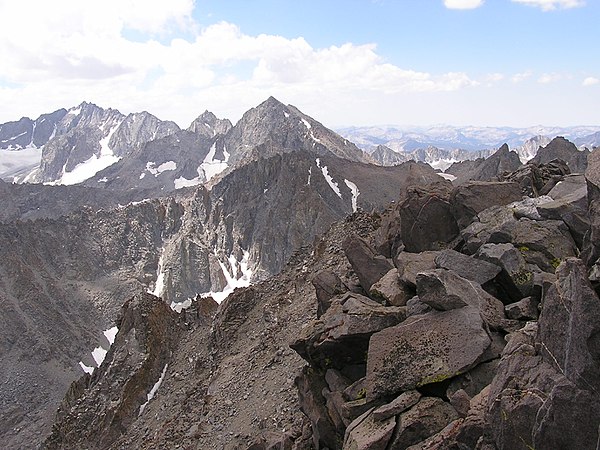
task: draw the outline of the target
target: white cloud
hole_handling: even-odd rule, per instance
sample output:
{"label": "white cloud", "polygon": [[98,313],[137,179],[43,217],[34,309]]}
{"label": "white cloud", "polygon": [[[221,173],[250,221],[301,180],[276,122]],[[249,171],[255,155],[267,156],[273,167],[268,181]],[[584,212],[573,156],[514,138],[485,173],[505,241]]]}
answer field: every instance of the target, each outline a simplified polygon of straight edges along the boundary
{"label": "white cloud", "polygon": [[600,83],[600,79],[595,77],[588,77],[583,80],[582,85],[588,87],[586,86],[590,86],[595,85]]}
{"label": "white cloud", "polygon": [[[465,73],[457,72],[435,74],[398,67],[383,60],[374,44],[356,45],[351,43],[323,48],[314,48],[302,37],[291,39],[273,35],[246,35],[235,24],[220,22],[202,29],[191,20],[192,0],[173,0],[169,2],[158,0],[107,0],[102,3],[74,0],[56,0],[50,3],[23,0],[18,2],[0,2],[0,16],[5,24],[0,30],[0,103],[14,105],[11,111],[2,111],[1,122],[25,115],[32,116],[60,107],[68,107],[86,100],[128,112],[148,110],[165,119],[172,119],[185,126],[205,108],[219,105],[222,113],[233,119],[246,109],[273,94],[282,98],[321,101],[329,95],[333,100],[354,95],[392,94],[454,91],[479,84]],[[136,39],[128,39],[132,29],[139,30]],[[30,11],[37,8],[38,13],[31,15]]]}
{"label": "white cloud", "polygon": [[486,74],[485,81],[487,81],[489,83],[493,83],[501,81],[504,79],[504,75],[500,73],[491,73],[487,75]]}
{"label": "white cloud", "polygon": [[533,75],[533,73],[530,69],[526,71],[515,74],[511,77],[511,81],[514,83],[519,83],[529,78]]}
{"label": "white cloud", "polygon": [[585,6],[585,0],[512,0],[513,2],[518,3],[524,4],[530,6],[537,7],[545,11],[549,11],[557,9],[567,9]]}
{"label": "white cloud", "polygon": [[444,0],[444,4],[446,8],[451,9],[458,9],[463,10],[470,9],[474,9],[482,6],[485,0]]}
{"label": "white cloud", "polygon": [[537,79],[538,83],[546,84],[558,81],[562,79],[563,78],[561,74],[553,73],[544,73]]}

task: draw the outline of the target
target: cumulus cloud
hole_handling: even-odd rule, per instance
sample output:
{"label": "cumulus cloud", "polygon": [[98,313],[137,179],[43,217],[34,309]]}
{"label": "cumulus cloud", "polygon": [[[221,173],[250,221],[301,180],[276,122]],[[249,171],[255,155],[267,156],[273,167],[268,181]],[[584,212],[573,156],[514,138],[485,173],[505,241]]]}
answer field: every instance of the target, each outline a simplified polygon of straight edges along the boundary
{"label": "cumulus cloud", "polygon": [[501,73],[490,73],[485,76],[485,80],[488,84],[492,84],[501,81],[505,78],[503,74]]}
{"label": "cumulus cloud", "polygon": [[[374,44],[356,45],[351,43],[323,48],[314,48],[302,37],[291,39],[273,35],[247,35],[232,23],[222,22],[202,28],[191,20],[193,0],[107,0],[100,2],[73,0],[56,0],[52,2],[21,0],[17,2],[0,2],[0,16],[5,18],[0,32],[0,102],[29,110],[10,110],[10,117],[0,117],[0,122],[22,115],[46,112],[53,108],[73,105],[87,99],[128,112],[146,109],[186,126],[205,107],[216,104],[223,106],[222,112],[233,119],[242,111],[271,95],[279,95],[284,98],[321,101],[329,96],[332,101],[354,95],[385,95],[403,93],[450,92],[479,84],[464,72],[453,72],[436,74],[400,67],[383,60]],[[132,40],[131,31],[136,29],[138,33]],[[36,8],[37,14],[29,14]]]}
{"label": "cumulus cloud", "polygon": [[514,74],[511,78],[512,83],[519,83],[529,78],[533,75],[533,73],[530,69],[526,71]]}
{"label": "cumulus cloud", "polygon": [[559,9],[567,9],[585,6],[585,0],[512,0],[513,2],[518,3],[524,4],[530,6],[537,7],[545,11],[549,11]]}
{"label": "cumulus cloud", "polygon": [[582,85],[588,87],[586,86],[591,86],[596,85],[600,83],[600,79],[595,77],[588,77],[583,80]]}
{"label": "cumulus cloud", "polygon": [[444,4],[446,8],[451,9],[467,10],[468,9],[475,9],[482,6],[485,0],[444,0]]}
{"label": "cumulus cloud", "polygon": [[561,74],[553,73],[544,73],[539,77],[537,81],[542,84],[547,84],[561,80],[563,78]]}

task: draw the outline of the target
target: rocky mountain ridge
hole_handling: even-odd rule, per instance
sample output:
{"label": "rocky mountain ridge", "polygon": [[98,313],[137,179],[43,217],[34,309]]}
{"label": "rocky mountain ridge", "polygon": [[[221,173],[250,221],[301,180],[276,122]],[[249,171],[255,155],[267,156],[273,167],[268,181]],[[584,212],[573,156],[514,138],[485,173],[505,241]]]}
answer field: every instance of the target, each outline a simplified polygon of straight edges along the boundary
{"label": "rocky mountain ridge", "polygon": [[[177,191],[177,196],[143,199],[146,191],[113,191],[82,186],[53,186],[0,184],[4,209],[4,224],[0,224],[2,252],[0,291],[4,324],[1,342],[5,344],[0,372],[6,387],[2,393],[2,440],[17,448],[29,440],[39,439],[69,382],[81,372],[78,361],[93,369],[95,362],[87,357],[103,331],[111,328],[121,304],[134,294],[149,291],[161,296],[167,304],[183,306],[199,293],[231,291],[249,271],[256,281],[278,272],[297,249],[324,232],[331,223],[360,208],[379,209],[398,196],[406,183],[430,182],[440,177],[428,166],[412,162],[393,168],[379,167],[306,152],[291,152],[255,160],[226,175],[209,190],[200,185]],[[34,349],[32,354],[24,357],[24,349]],[[106,194],[122,192],[114,198]]]}
{"label": "rocky mountain ridge", "polygon": [[[341,443],[355,413],[365,405],[342,405],[356,398],[340,396],[339,386],[364,375],[365,336],[403,324],[410,315],[402,303],[408,294],[428,296],[426,289],[415,293],[416,279],[391,297],[382,277],[413,255],[453,248],[472,256],[482,244],[512,243],[522,254],[531,273],[553,272],[558,261],[581,253],[588,266],[597,271],[593,208],[595,191],[583,192],[585,177],[568,175],[573,170],[584,170],[578,149],[562,139],[551,142],[538,161],[522,166],[516,154],[504,146],[486,161],[475,161],[469,176],[450,184],[426,164],[410,161],[394,167],[374,166],[357,147],[294,108],[270,98],[246,114],[235,126],[206,111],[185,131],[144,113],[128,116],[87,104],[66,113],[57,123],[55,136],[44,145],[46,172],[63,182],[81,175],[81,160],[96,171],[78,186],[0,183],[0,294],[2,313],[0,367],[0,439],[10,449],[41,442],[49,433],[54,411],[60,405],[56,426],[46,444],[49,448],[171,446],[181,443],[199,448],[266,446],[271,442],[302,448]],[[504,303],[521,301],[525,292],[501,274],[480,282],[482,289]],[[325,343],[323,356],[301,343],[293,344],[300,357],[287,346],[301,338],[313,342],[314,319],[331,320],[334,339]],[[511,333],[518,322],[498,312],[498,303],[484,296],[494,311],[481,312],[484,332]],[[339,319],[360,335],[349,337],[350,349],[337,345]],[[307,358],[317,373],[298,378],[299,398],[289,389],[304,366],[300,356]],[[520,240],[530,231],[524,217],[548,230],[534,242]],[[335,360],[342,377],[318,378]],[[323,395],[336,400],[325,417],[319,405]],[[459,310],[467,301],[452,293],[452,310]],[[482,211],[493,203],[511,206],[489,213]],[[438,396],[445,405],[429,398],[454,418],[444,396]],[[95,369],[71,386],[61,406],[61,398],[73,379]],[[490,184],[468,181],[472,178],[501,180]],[[456,314],[476,320],[471,309]],[[458,260],[449,265],[436,267],[457,270]],[[537,197],[515,205],[522,195]],[[346,322],[342,314],[365,319]],[[371,324],[370,316],[382,318],[378,325]],[[220,306],[200,293],[223,301]],[[441,299],[433,293],[434,310]]]}
{"label": "rocky mountain ridge", "polygon": [[[343,449],[409,449],[593,448],[597,441],[600,413],[598,392],[593,383],[600,366],[593,344],[600,310],[594,267],[598,264],[594,241],[588,234],[600,219],[593,207],[597,199],[597,151],[591,155],[586,176],[562,174],[545,196],[522,197],[524,191],[534,192],[531,178],[508,182],[471,182],[454,188],[445,180],[405,189],[398,201],[381,214],[358,212],[332,226],[312,248],[302,248],[279,275],[233,293],[216,310],[209,299],[199,299],[182,315],[162,313],[163,324],[145,320],[141,310],[161,308],[161,301],[150,296],[136,297],[124,307],[119,324],[134,323],[138,334],[164,343],[144,355],[148,364],[133,366],[122,356],[136,347],[130,325],[123,326],[100,371],[75,383],[62,406],[45,448],[129,448],[133,447]],[[157,339],[168,329],[178,329],[176,342]],[[112,428],[103,424],[101,417],[114,417]],[[159,380],[160,386],[151,398],[147,394]],[[309,364],[304,365],[287,344]],[[583,232],[584,240],[574,238]]]}

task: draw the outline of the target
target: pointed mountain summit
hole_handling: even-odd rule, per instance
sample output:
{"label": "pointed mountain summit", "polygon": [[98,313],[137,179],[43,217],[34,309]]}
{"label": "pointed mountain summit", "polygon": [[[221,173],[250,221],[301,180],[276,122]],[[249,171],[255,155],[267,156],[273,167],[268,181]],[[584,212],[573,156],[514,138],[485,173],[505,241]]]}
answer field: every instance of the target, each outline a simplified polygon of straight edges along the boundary
{"label": "pointed mountain summit", "polygon": [[544,147],[540,147],[535,157],[530,162],[537,164],[545,164],[555,159],[560,159],[566,162],[572,173],[580,173],[585,172],[587,165],[587,158],[590,152],[586,149],[582,151],[578,150],[576,146],[562,136],[557,136],[549,144]]}
{"label": "pointed mountain summit", "polygon": [[207,110],[193,121],[187,130],[194,133],[202,135],[208,138],[212,138],[216,135],[225,135],[233,126],[229,119],[219,119],[210,111]]}
{"label": "pointed mountain summit", "polygon": [[469,180],[484,181],[488,181],[496,179],[505,172],[512,172],[521,166],[521,162],[517,153],[510,150],[508,145],[505,142],[490,158],[473,161],[466,161],[454,164],[445,172],[456,176],[455,184],[462,184]]}
{"label": "pointed mountain summit", "polygon": [[[248,158],[253,159],[270,154],[284,153],[296,151],[308,151],[322,155],[329,153],[342,158],[360,162],[372,162],[369,158],[356,146],[291,105],[285,105],[273,97],[269,97],[266,101],[246,112],[225,139],[227,149],[232,155],[231,163],[235,164]],[[261,153],[255,155],[255,149],[262,144]]]}

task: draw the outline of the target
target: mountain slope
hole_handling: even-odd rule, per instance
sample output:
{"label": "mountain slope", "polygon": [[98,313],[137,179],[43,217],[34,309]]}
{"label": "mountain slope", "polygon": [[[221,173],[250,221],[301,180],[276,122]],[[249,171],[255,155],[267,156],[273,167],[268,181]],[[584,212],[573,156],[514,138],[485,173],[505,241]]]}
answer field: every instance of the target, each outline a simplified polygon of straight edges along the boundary
{"label": "mountain slope", "polygon": [[[112,327],[120,306],[134,294],[147,290],[160,295],[167,304],[183,304],[200,293],[230,291],[244,274],[252,273],[253,280],[260,280],[280,271],[295,252],[326,230],[331,223],[359,208],[379,209],[398,196],[407,183],[426,183],[440,178],[428,166],[412,162],[396,167],[386,168],[300,151],[261,158],[234,171],[215,184],[210,192],[201,186],[180,193],[178,199],[168,198],[136,202],[104,211],[88,208],[67,215],[19,222],[0,224],[0,291],[3,325],[0,338],[5,350],[0,355],[0,376],[7,381],[1,400],[1,440],[17,447],[36,440],[36,433],[47,433],[52,414],[68,384],[80,374],[79,360],[89,367],[95,366],[89,355],[104,331]],[[85,187],[43,187],[63,195],[73,190],[91,190]],[[14,218],[20,210],[13,197]],[[2,196],[0,201],[8,202],[10,198]]]}

